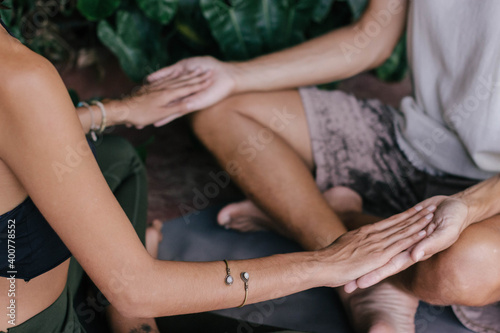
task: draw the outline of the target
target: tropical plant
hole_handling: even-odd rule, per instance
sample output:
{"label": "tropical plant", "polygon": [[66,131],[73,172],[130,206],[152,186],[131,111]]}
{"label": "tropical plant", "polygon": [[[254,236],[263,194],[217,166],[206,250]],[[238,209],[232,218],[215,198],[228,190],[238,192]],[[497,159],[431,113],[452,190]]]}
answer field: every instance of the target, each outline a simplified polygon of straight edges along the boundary
{"label": "tropical plant", "polygon": [[[361,14],[368,0],[51,0],[47,1],[37,0],[6,0],[5,3],[14,9],[0,11],[2,18],[18,37],[31,48],[57,62],[69,60],[73,62],[77,49],[95,47],[99,42],[116,55],[123,69],[133,80],[138,81],[154,70],[188,56],[208,54],[226,60],[244,60],[291,46],[352,22]],[[385,80],[400,80],[404,75],[407,67],[404,41],[401,41],[388,61],[375,70],[375,74]]]}

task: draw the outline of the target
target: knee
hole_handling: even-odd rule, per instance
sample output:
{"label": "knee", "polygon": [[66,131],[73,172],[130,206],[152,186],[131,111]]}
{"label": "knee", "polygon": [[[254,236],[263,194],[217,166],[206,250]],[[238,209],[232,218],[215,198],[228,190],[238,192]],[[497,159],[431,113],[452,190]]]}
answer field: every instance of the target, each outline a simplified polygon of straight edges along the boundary
{"label": "knee", "polygon": [[239,95],[230,97],[212,106],[194,113],[189,116],[189,119],[193,132],[201,139],[213,132],[227,127],[235,117],[241,116],[241,112],[238,110],[242,110],[246,99],[245,95]]}
{"label": "knee", "polygon": [[117,165],[126,166],[134,170],[141,171],[145,168],[136,150],[129,141],[122,137],[116,136],[104,136],[102,141],[96,144],[96,158],[102,170],[108,169],[110,167],[116,167]]}
{"label": "knee", "polygon": [[450,248],[415,266],[415,272],[411,286],[412,291],[421,299],[430,303],[440,305],[448,305],[452,304],[470,306],[482,306],[494,302],[498,296],[500,285],[498,278],[500,271],[498,263],[500,262],[500,243],[497,236],[493,237],[491,231],[478,225],[474,225],[465,230],[458,241]]}

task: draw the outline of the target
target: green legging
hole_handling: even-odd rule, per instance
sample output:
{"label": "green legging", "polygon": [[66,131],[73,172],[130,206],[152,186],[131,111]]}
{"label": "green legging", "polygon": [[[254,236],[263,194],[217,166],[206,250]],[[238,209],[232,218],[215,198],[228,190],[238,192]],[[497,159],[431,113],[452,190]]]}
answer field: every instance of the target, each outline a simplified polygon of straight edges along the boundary
{"label": "green legging", "polygon": [[[147,213],[147,181],[145,168],[133,147],[123,138],[112,136],[106,136],[96,143],[96,159],[107,182],[124,211],[133,225],[144,245]],[[64,290],[57,300],[47,308],[25,322],[8,330],[9,333],[85,333],[77,317],[78,306],[73,307],[73,299],[82,282],[84,275],[84,271],[75,259],[71,258],[67,284]]]}

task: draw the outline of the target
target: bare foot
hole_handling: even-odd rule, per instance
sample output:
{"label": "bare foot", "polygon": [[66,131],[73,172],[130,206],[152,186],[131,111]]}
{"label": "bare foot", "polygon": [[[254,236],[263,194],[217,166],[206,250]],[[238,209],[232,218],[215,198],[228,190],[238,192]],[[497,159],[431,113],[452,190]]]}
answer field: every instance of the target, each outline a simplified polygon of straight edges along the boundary
{"label": "bare foot", "polygon": [[387,282],[382,283],[364,290],[357,290],[351,294],[347,294],[340,288],[338,290],[345,307],[348,312],[355,331],[359,333],[415,333],[414,317],[417,311],[418,303],[418,298],[404,292]]}
{"label": "bare foot", "polygon": [[245,200],[243,201],[227,205],[219,212],[217,219],[219,224],[227,229],[232,229],[244,232],[267,230],[269,225],[272,223],[271,219],[250,200]]}
{"label": "bare foot", "polygon": [[158,256],[159,243],[162,241],[162,228],[163,224],[159,219],[155,219],[150,227],[147,228],[145,238],[146,248],[148,252],[153,258],[157,258]]}
{"label": "bare foot", "polygon": [[[260,209],[250,200],[246,200],[241,202],[230,204],[223,208],[218,215],[217,220],[220,225],[228,229],[232,229],[244,232],[257,231],[270,229],[273,223],[270,217]],[[336,213],[343,214],[346,219],[354,212],[361,212],[362,208],[362,199],[356,192],[346,187],[337,186],[322,193],[330,206]]]}

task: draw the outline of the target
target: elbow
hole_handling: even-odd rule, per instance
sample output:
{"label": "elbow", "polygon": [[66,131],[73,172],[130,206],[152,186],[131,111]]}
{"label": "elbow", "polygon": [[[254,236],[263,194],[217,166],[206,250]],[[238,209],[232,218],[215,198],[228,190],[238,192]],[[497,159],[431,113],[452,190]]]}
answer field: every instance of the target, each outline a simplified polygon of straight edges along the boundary
{"label": "elbow", "polygon": [[393,51],[394,47],[384,47],[378,52],[374,52],[374,58],[370,67],[370,69],[373,69],[378,67],[385,63],[391,56]]}
{"label": "elbow", "polygon": [[123,317],[128,318],[155,318],[151,311],[149,311],[149,306],[144,294],[140,292],[140,288],[136,288],[135,286],[131,286],[123,290],[119,295],[117,294],[113,302],[111,303],[115,308]]}

